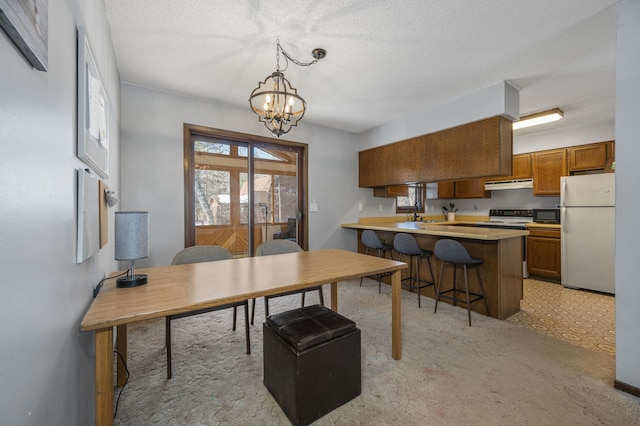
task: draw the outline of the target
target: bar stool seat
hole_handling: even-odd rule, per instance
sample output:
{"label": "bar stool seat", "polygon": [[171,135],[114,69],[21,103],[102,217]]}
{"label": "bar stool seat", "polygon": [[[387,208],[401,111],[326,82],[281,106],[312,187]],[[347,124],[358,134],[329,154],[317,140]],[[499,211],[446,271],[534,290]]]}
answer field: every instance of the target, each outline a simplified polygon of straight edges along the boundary
{"label": "bar stool seat", "polygon": [[[365,254],[368,254],[370,249],[372,250],[376,250],[377,257],[385,257],[385,254],[388,250],[391,254],[390,257],[393,258],[392,254],[393,246],[390,244],[383,243],[375,232],[371,230],[363,230],[361,237],[361,241],[365,248]],[[377,274],[379,289],[379,293],[381,293],[381,277],[391,275],[391,273],[385,273],[381,274]],[[362,286],[363,277],[361,277],[360,286]]]}
{"label": "bar stool seat", "polygon": [[[460,242],[449,239],[441,239],[436,242],[434,249],[435,256],[442,261],[440,276],[436,290],[436,295],[434,313],[436,313],[439,299],[441,298],[451,300],[455,307],[457,302],[465,303],[467,307],[469,327],[471,325],[471,319],[470,308],[471,304],[482,299],[485,306],[486,314],[489,315],[489,310],[479,270],[479,266],[483,263],[483,259],[470,256],[466,249]],[[453,264],[453,288],[442,292],[440,291],[445,267],[447,263]],[[474,267],[476,271],[479,285],[481,293],[469,292],[468,272],[467,271],[468,267]],[[458,266],[462,266],[464,271],[465,286],[464,290],[456,288],[456,270]],[[466,293],[465,299],[458,298],[456,293]],[[452,295],[445,295],[450,292]],[[473,299],[469,298],[473,295]]]}
{"label": "bar stool seat", "polygon": [[[414,236],[407,233],[397,233],[394,238],[393,244],[394,248],[399,254],[398,261],[402,255],[410,256],[409,269],[409,277],[401,280],[409,282],[409,290],[417,289],[418,297],[418,305],[421,306],[421,294],[420,290],[425,287],[434,286],[435,281],[430,259],[434,252],[428,250],[424,250],[419,247]],[[430,271],[431,281],[421,279],[419,271],[419,262],[420,258],[426,258],[428,266]],[[415,263],[415,267],[416,273],[414,277],[413,273],[413,263]]]}

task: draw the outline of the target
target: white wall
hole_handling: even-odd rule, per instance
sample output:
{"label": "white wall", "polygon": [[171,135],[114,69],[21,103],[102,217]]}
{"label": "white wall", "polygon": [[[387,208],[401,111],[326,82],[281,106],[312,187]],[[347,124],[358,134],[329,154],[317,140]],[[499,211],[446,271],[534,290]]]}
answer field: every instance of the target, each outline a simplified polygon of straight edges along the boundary
{"label": "white wall", "polygon": [[[94,423],[94,338],[92,333],[79,333],[79,324],[92,300],[92,289],[105,274],[115,268],[112,243],[91,259],[80,265],[76,264],[76,169],[85,166],[76,156],[76,25],[81,24],[86,27],[110,102],[111,154],[111,179],[106,183],[118,191],[119,157],[119,80],[103,3],[98,1],[68,0],[49,0],[48,72],[33,70],[4,33],[0,31],[0,267],[2,273],[2,295],[0,299],[0,323],[2,327],[0,350],[0,422],[4,425],[88,425]],[[110,213],[110,236],[113,236],[113,213]]]}
{"label": "white wall", "polygon": [[638,259],[640,259],[640,235],[637,224],[640,201],[638,186],[640,179],[640,169],[637,162],[640,157],[640,122],[637,118],[640,114],[640,57],[637,50],[640,37],[640,0],[622,0],[617,7],[618,21],[616,79],[617,83],[616,96],[616,306],[616,380],[640,389],[640,284],[638,278]]}
{"label": "white wall", "polygon": [[[122,149],[122,210],[150,210],[150,257],[136,263],[140,266],[152,266],[169,264],[174,254],[184,247],[183,138],[183,124],[187,123],[265,136],[271,136],[249,108],[238,108],[126,84],[122,84],[122,118],[121,127]],[[331,248],[355,248],[355,242],[347,231],[340,228],[341,223],[354,220],[357,203],[363,193],[357,186],[356,146],[354,136],[348,133],[312,125],[303,121],[285,137],[309,145],[308,159],[309,200],[316,199],[319,211],[309,213],[309,249]]]}
{"label": "white wall", "polygon": [[581,126],[564,127],[560,129],[553,130],[520,135],[520,131],[514,131],[513,153],[516,154],[573,146],[606,141],[615,139],[615,125],[613,121],[608,122],[594,123]]}

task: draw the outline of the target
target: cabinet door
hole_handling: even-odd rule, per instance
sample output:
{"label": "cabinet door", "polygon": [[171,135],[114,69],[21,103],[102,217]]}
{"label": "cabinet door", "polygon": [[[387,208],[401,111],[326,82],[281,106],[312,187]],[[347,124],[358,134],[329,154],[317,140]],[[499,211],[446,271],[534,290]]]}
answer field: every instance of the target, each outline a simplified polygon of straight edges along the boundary
{"label": "cabinet door", "polygon": [[530,234],[527,238],[527,265],[530,276],[543,278],[561,283],[561,237],[559,228],[537,227],[529,227]]}
{"label": "cabinet door", "polygon": [[473,179],[469,180],[463,180],[455,182],[455,198],[488,198],[492,195],[489,191],[485,191],[484,186],[484,179]]}
{"label": "cabinet door", "polygon": [[493,177],[486,180],[493,181],[517,180],[519,179],[530,179],[532,176],[532,153],[525,153],[523,154],[517,154],[512,157],[512,174],[508,176]]}
{"label": "cabinet door", "polygon": [[442,199],[451,199],[455,198],[455,192],[454,188],[455,188],[454,182],[439,182],[438,185],[438,194],[437,198]]}
{"label": "cabinet door", "polygon": [[533,179],[534,183],[533,194],[545,196],[560,196],[560,176],[567,176],[567,149],[559,149],[554,150],[542,151],[533,153]]}
{"label": "cabinet door", "polygon": [[391,186],[387,186],[386,196],[389,197],[407,196],[409,188],[408,185],[389,185]]}
{"label": "cabinet door", "polygon": [[408,189],[409,189],[408,185],[388,185],[390,186],[378,187],[373,188],[373,195],[376,197],[389,197],[394,198],[400,196],[408,196]]}
{"label": "cabinet door", "polygon": [[567,148],[568,160],[568,168],[569,172],[577,171],[596,170],[604,170],[607,163],[607,143],[597,143],[580,146],[571,147]]}
{"label": "cabinet door", "polygon": [[536,277],[545,278],[557,282],[561,282],[561,260],[560,256],[561,250],[560,238],[537,237],[531,235],[527,237],[527,266],[529,273],[532,277]]}
{"label": "cabinet door", "polygon": [[531,153],[522,154],[514,155],[512,161],[512,173],[511,180],[520,179],[530,179],[532,176],[532,166]]}

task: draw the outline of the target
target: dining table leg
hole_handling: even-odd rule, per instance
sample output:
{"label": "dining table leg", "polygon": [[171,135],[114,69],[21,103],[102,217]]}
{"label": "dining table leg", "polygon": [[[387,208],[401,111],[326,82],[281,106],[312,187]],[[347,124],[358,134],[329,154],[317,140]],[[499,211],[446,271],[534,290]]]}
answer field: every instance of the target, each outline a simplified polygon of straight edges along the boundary
{"label": "dining table leg", "polygon": [[397,270],[392,273],[391,278],[392,308],[392,357],[397,360],[400,360],[402,356],[402,346],[401,323],[401,271]]}
{"label": "dining table leg", "polygon": [[127,374],[125,364],[127,361],[127,324],[123,324],[116,327],[116,350],[121,355],[117,359],[117,367],[116,371],[117,377],[116,379],[117,387],[123,387],[127,380]]}
{"label": "dining table leg", "polygon": [[338,301],[337,282],[332,282],[331,285],[331,308],[334,312],[338,312]]}
{"label": "dining table leg", "polygon": [[95,334],[96,384],[95,419],[96,425],[109,426],[113,425],[113,327],[104,328],[96,330]]}

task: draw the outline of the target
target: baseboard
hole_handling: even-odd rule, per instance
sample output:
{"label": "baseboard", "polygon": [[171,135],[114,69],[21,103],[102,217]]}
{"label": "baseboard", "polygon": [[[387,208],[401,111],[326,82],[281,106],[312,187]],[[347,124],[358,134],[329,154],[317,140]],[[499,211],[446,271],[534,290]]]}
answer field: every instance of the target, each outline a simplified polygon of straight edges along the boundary
{"label": "baseboard", "polygon": [[640,397],[640,388],[615,380],[614,383],[614,388],[638,397]]}

